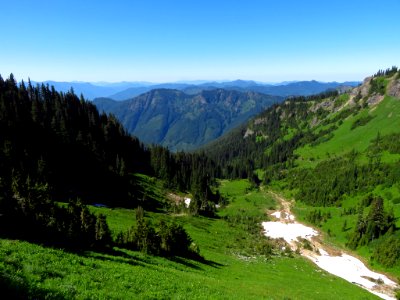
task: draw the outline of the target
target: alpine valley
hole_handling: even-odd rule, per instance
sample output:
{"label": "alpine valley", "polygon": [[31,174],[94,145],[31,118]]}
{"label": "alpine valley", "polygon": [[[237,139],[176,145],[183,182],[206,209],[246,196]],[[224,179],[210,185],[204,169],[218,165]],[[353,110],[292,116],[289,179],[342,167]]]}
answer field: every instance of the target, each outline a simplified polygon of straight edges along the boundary
{"label": "alpine valley", "polygon": [[130,133],[140,138],[146,144],[160,144],[174,151],[179,150],[192,150],[217,138],[233,128],[241,124],[267,107],[284,99],[279,96],[270,96],[253,92],[241,92],[219,89],[201,92],[194,95],[189,95],[181,91],[168,89],[156,89],[126,101],[115,101],[108,98],[97,98],[93,102],[99,110],[114,114]]}
{"label": "alpine valley", "polygon": [[[0,276],[1,297],[5,299],[153,299],[157,298],[198,299],[380,299],[399,299],[398,282],[400,271],[400,74],[396,66],[378,72],[355,87],[330,88],[313,95],[307,93],[281,94],[219,86],[211,89],[192,87],[188,90],[158,88],[145,91],[129,100],[121,101],[101,97],[92,102],[69,91],[62,92],[45,84],[17,83],[13,75],[0,80]],[[376,271],[363,276],[365,285],[327,272],[314,260],[328,255],[333,258],[357,257],[364,267]],[[278,219],[285,225],[301,225],[310,229],[314,236],[289,240],[267,236],[266,225]]]}
{"label": "alpine valley", "polygon": [[[114,114],[122,123],[128,132],[136,136],[146,144],[158,144],[168,148],[173,151],[186,150],[193,150],[212,141],[256,115],[273,104],[283,101],[286,97],[295,95],[303,96],[335,89],[345,90],[352,86],[357,86],[357,82],[336,83],[338,82],[325,83],[314,81],[309,81],[275,84],[277,85],[258,84],[253,81],[236,80],[222,83],[212,82],[195,85],[183,84],[165,84],[131,88],[106,98],[96,98],[93,102],[100,111]],[[136,96],[129,100],[121,101],[122,97],[126,98]],[[148,90],[148,92],[138,95],[137,94]]]}

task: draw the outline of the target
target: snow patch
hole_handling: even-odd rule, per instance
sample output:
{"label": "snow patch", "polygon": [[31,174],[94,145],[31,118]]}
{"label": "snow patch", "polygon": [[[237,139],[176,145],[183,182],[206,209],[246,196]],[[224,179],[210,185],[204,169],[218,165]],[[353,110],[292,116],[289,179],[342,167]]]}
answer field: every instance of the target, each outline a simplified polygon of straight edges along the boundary
{"label": "snow patch", "polygon": [[185,198],[184,201],[186,207],[188,208],[189,207],[191,202],[191,198]]}
{"label": "snow patch", "polygon": [[[338,256],[331,255],[318,244],[313,244],[317,251],[302,251],[301,254],[311,260],[322,269],[332,274],[342,278],[367,290],[383,299],[391,300],[396,299],[391,295],[386,294],[388,289],[392,291],[397,287],[397,284],[386,276],[372,271],[367,268],[362,261],[345,253]],[[286,212],[277,211],[270,214],[280,220],[274,222],[272,221],[262,223],[266,236],[276,239],[283,238],[290,246],[294,251],[297,247],[296,243],[301,238],[306,239],[312,242],[312,237],[319,235],[317,231],[312,228],[294,221],[294,216]],[[382,292],[386,289],[386,293]]]}
{"label": "snow patch", "polygon": [[386,276],[382,274],[377,273],[370,270],[365,266],[363,262],[356,258],[347,254],[343,253],[339,256],[330,256],[324,249],[318,249],[321,255],[317,256],[308,256],[311,260],[321,268],[328,272],[344,279],[348,281],[365,287],[371,290],[377,284],[367,278],[371,278],[378,282],[380,281],[388,285],[396,286],[396,283],[391,280]]}
{"label": "snow patch", "polygon": [[298,238],[311,239],[312,236],[317,236],[318,232],[311,228],[298,223],[292,223],[270,222],[263,222],[262,225],[265,231],[265,235],[275,239],[279,238],[283,238],[286,242],[290,244],[295,241],[298,241]]}

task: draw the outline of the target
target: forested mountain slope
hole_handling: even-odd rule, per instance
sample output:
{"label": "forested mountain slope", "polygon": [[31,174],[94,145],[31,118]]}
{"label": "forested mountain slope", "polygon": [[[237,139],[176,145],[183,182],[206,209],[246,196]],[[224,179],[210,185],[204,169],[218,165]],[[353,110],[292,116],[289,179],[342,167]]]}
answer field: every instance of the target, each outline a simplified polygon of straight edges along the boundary
{"label": "forested mountain slope", "polygon": [[[164,180],[164,187],[183,192],[191,192],[193,196],[192,211],[197,214],[207,213],[212,205],[208,202],[219,200],[210,189],[219,169],[203,155],[181,153],[176,155],[161,147],[145,148],[138,139],[130,136],[114,117],[99,113],[93,104],[77,97],[73,92],[59,93],[53,87],[27,85],[23,82],[18,86],[12,74],[6,81],[0,75],[0,234],[44,241],[48,243],[81,248],[98,245],[106,246],[113,244],[108,234],[106,218],[97,218],[90,214],[85,204],[101,203],[113,207],[122,207],[131,208],[139,206],[149,209],[156,210],[159,206],[147,189],[141,186],[134,173],[141,173]],[[68,207],[59,205],[59,202],[69,203]]]}
{"label": "forested mountain slope", "polygon": [[221,89],[206,91],[193,95],[189,95],[177,90],[159,89],[148,92],[130,100],[117,102],[106,98],[100,98],[93,101],[99,110],[114,114],[130,133],[140,138],[146,144],[158,144],[167,147],[173,151],[180,150],[191,150],[197,147],[217,138],[231,129],[246,121],[251,117],[274,103],[281,102],[283,98],[275,96],[269,96],[253,92],[245,92],[229,91]]}

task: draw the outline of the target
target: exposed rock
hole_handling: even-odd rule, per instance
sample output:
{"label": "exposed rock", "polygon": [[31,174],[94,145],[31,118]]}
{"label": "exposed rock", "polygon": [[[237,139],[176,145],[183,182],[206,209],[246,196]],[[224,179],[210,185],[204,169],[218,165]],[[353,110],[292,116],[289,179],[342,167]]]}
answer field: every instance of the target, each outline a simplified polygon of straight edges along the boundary
{"label": "exposed rock", "polygon": [[352,96],[355,96],[359,94],[360,93],[362,97],[364,97],[368,95],[370,87],[370,80],[373,78],[371,77],[366,77],[364,80],[362,85],[358,87],[353,89],[351,93]]}
{"label": "exposed rock", "polygon": [[399,80],[395,80],[389,85],[388,90],[388,95],[393,97],[400,98],[400,80],[398,79]]}
{"label": "exposed rock", "polygon": [[367,102],[369,106],[370,106],[380,103],[384,98],[384,96],[383,95],[375,94],[371,96],[367,99]]}

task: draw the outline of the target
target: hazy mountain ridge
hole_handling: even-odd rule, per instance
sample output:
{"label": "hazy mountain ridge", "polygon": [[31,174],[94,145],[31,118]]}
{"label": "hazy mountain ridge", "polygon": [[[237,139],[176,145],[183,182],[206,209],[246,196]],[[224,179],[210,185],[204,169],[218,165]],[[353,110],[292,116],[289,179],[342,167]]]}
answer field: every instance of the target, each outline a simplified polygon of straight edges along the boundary
{"label": "hazy mountain ridge", "polygon": [[169,147],[172,150],[184,150],[193,149],[214,139],[236,126],[246,121],[252,116],[272,104],[283,100],[283,97],[269,96],[253,92],[242,92],[219,89],[208,91],[203,91],[195,95],[189,95],[181,91],[168,89],[157,89],[141,95],[133,99],[125,101],[114,101],[108,98],[95,99],[94,103],[99,110],[114,114],[122,123],[130,133],[138,137],[144,142],[150,144],[154,143]]}
{"label": "hazy mountain ridge", "polygon": [[189,94],[196,94],[204,90],[212,90],[220,88],[245,92],[250,91],[273,95],[284,96],[309,95],[321,92],[331,88],[335,89],[345,86],[356,86],[361,82],[345,82],[341,83],[335,82],[301,81],[274,83],[264,83],[248,80],[239,80],[219,82],[213,81],[199,81],[181,82],[163,83],[141,82],[117,82],[113,83],[105,82],[77,82],[79,81],[66,82],[50,81],[38,82],[32,80],[33,85],[40,84],[54,86],[57,91],[66,92],[70,91],[71,86],[77,95],[83,94],[86,99],[93,100],[94,98],[107,97],[118,101],[130,99],[153,89],[177,89]]}
{"label": "hazy mountain ridge", "polygon": [[53,81],[49,81],[39,82],[32,81],[32,85],[42,84],[52,86],[54,86],[55,90],[65,93],[73,89],[75,94],[79,95],[81,94],[87,99],[91,100],[97,97],[100,97],[116,93],[122,90],[124,90],[136,83],[125,82],[115,83],[114,84],[108,83],[102,83],[78,82],[63,82]]}
{"label": "hazy mountain ridge", "polygon": [[341,83],[337,82],[321,82],[313,80],[311,81],[300,81],[271,84],[258,83],[254,81],[236,80],[235,81],[219,82],[208,82],[200,84],[171,83],[155,85],[143,87],[133,87],[109,96],[109,98],[116,100],[125,100],[139,95],[152,89],[167,88],[180,90],[188,94],[197,94],[204,90],[213,90],[221,88],[228,90],[233,90],[243,92],[249,92],[249,91],[271,95],[287,97],[288,96],[302,96],[320,93],[329,89],[335,89],[343,87],[352,87],[357,86],[361,82],[345,82]]}

